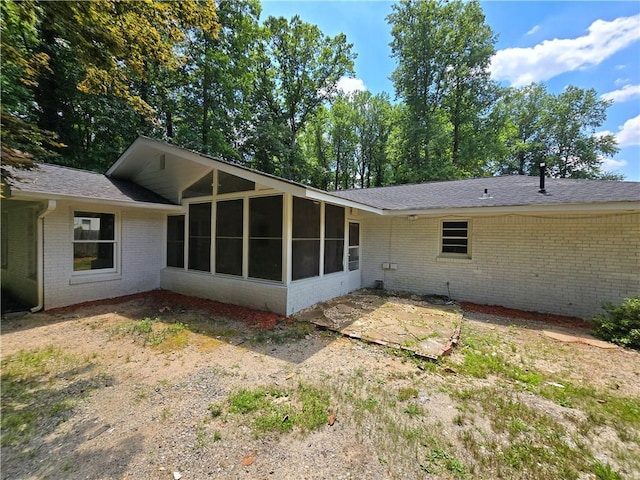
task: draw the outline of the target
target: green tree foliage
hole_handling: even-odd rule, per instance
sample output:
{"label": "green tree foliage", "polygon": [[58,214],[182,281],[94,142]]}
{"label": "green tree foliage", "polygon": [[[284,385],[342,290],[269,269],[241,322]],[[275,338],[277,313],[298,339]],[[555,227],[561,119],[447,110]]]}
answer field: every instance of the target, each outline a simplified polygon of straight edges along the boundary
{"label": "green tree foliage", "polygon": [[321,107],[301,133],[299,142],[302,155],[309,160],[307,178],[310,185],[329,190],[344,189],[387,185],[390,180],[391,171],[387,154],[387,147],[392,124],[392,107],[387,94],[373,95],[368,91],[351,94],[341,94],[334,98],[331,107]]}
{"label": "green tree foliage", "polygon": [[602,172],[601,167],[603,158],[614,155],[618,150],[615,139],[611,134],[598,135],[597,131],[604,123],[609,102],[598,99],[594,89],[585,90],[570,86],[560,95],[550,94],[543,85],[532,84],[518,89],[513,88],[505,90],[495,107],[496,115],[501,118],[502,132],[506,148],[505,154],[496,165],[497,172],[503,174],[514,174],[537,175],[539,163],[545,162],[549,176],[564,178],[598,178],[619,179],[619,177]]}
{"label": "green tree foliage", "polygon": [[403,100],[406,107],[402,129],[399,133],[402,137],[396,161],[399,181],[418,181],[437,178],[447,178],[481,173],[484,159],[477,157],[477,136],[482,134],[492,100],[493,87],[489,78],[489,63],[494,50],[495,36],[485,21],[484,15],[478,2],[428,0],[419,2],[404,0],[394,6],[388,20],[392,28],[392,55],[398,62],[392,76],[397,96]]}
{"label": "green tree foliage", "polygon": [[[344,33],[331,37],[324,35],[317,26],[303,22],[297,15],[289,20],[283,17],[268,17],[264,23],[266,39],[261,48],[254,102],[262,123],[268,125],[267,131],[256,124],[251,144],[269,146],[265,133],[275,133],[276,141],[271,149],[252,151],[256,164],[268,167],[266,171],[278,174],[286,178],[299,180],[302,160],[297,145],[298,134],[322,104],[331,100],[337,92],[337,83],[340,78],[353,72],[354,55]],[[286,129],[288,139],[285,145],[282,137]]]}
{"label": "green tree foliage", "polygon": [[401,0],[387,17],[392,30],[392,55],[398,63],[392,77],[398,101],[393,105],[387,93],[357,92],[348,96],[338,91],[339,78],[353,74],[355,54],[343,33],[331,38],[299,18],[268,17],[261,25],[259,0],[183,0],[179,2],[106,0],[57,2],[8,0],[1,2],[2,180],[10,181],[10,166],[30,168],[32,158],[102,171],[141,133],[324,189],[362,188],[400,183],[496,174],[537,174],[539,162],[547,162],[549,174],[560,177],[620,179],[602,170],[602,160],[618,150],[613,136],[596,134],[604,121],[609,103],[597,98],[595,91],[568,87],[561,95],[550,95],[542,85],[501,89],[489,79],[489,61],[494,52],[495,35],[487,25],[479,1]]}
{"label": "green tree foliage", "polygon": [[255,117],[255,109],[251,108],[251,99],[257,74],[257,55],[259,43],[263,41],[263,34],[258,21],[261,9],[258,0],[237,0],[218,3],[217,13],[220,29],[216,39],[202,32],[195,32],[182,49],[188,60],[180,84],[174,87],[177,100],[173,113],[175,127],[172,131],[173,135],[166,134],[167,139],[197,151],[233,161],[241,161],[240,139],[246,136],[248,125]]}
{"label": "green tree foliage", "polygon": [[602,135],[596,135],[597,129],[606,121],[606,110],[611,102],[599,99],[594,89],[585,90],[570,85],[564,92],[555,97],[550,97],[550,104],[545,113],[544,128],[546,139],[546,163],[551,175],[563,178],[596,178],[601,175],[602,158],[614,155],[618,150],[615,139],[612,134]]}
{"label": "green tree foliage", "polygon": [[[194,28],[214,37],[218,28],[213,1],[188,0],[179,2],[120,2],[109,0],[99,0],[88,2],[56,2],[34,1],[16,2],[9,0],[2,3],[3,99],[3,147],[22,148],[19,144],[12,145],[11,141],[22,137],[10,129],[17,125],[27,126],[43,138],[54,138],[47,131],[54,132],[62,143],[48,142],[47,148],[68,145],[60,154],[60,161],[88,168],[104,168],[140,130],[149,129],[157,122],[157,111],[149,101],[149,91],[153,73],[161,69],[176,70],[182,61],[174,46],[185,39],[188,31]],[[41,156],[42,143],[22,153],[27,157],[35,155]],[[11,102],[4,102],[7,92],[13,93]]]}

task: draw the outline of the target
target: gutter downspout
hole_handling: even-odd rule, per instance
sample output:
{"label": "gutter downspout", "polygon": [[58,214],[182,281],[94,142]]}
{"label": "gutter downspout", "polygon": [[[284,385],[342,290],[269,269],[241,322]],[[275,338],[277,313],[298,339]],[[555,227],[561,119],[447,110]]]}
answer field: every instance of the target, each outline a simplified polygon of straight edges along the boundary
{"label": "gutter downspout", "polygon": [[37,219],[37,263],[38,267],[37,272],[37,288],[38,304],[29,310],[33,313],[40,311],[44,306],[44,218],[52,212],[57,206],[56,200],[48,200],[46,208],[40,213]]}

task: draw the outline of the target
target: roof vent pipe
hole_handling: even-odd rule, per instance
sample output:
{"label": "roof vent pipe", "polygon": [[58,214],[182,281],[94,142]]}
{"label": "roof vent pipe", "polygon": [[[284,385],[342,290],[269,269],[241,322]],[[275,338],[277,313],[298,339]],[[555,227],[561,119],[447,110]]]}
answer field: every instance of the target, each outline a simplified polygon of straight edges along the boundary
{"label": "roof vent pipe", "polygon": [[538,194],[539,193],[545,194],[546,193],[545,184],[546,164],[544,163],[540,163],[539,165],[540,187]]}

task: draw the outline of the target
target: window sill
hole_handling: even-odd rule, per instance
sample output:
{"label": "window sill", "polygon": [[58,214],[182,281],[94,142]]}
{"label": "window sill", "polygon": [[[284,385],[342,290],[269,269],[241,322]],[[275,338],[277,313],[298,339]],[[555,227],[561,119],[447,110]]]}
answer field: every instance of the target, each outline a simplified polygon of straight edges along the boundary
{"label": "window sill", "polygon": [[69,284],[72,285],[88,283],[93,283],[107,281],[121,280],[122,278],[121,274],[117,273],[95,273],[97,274],[86,275],[82,275],[72,276],[69,280]]}
{"label": "window sill", "polygon": [[453,256],[455,255],[441,255],[435,258],[437,262],[448,263],[459,263],[464,264],[473,262],[472,258],[465,255]]}

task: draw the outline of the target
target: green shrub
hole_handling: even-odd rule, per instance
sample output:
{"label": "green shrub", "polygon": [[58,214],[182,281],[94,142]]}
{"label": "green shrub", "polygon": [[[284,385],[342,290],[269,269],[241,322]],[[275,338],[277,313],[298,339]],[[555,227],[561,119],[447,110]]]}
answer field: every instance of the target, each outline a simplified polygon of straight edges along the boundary
{"label": "green shrub", "polygon": [[602,315],[598,315],[594,319],[596,326],[593,333],[600,338],[607,340],[619,345],[640,350],[640,296],[626,298],[621,304],[617,306],[607,302],[603,306],[606,313]]}

